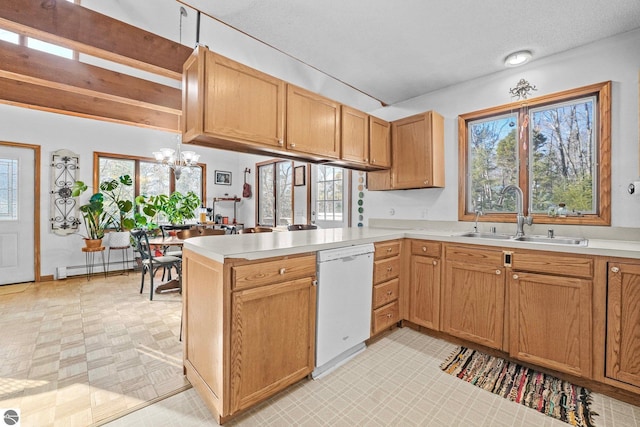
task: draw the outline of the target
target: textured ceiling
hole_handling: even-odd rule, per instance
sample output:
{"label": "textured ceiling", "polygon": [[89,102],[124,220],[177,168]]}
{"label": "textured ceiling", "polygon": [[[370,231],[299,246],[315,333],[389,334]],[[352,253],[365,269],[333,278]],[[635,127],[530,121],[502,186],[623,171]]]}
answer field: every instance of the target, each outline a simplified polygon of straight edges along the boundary
{"label": "textured ceiling", "polygon": [[503,70],[505,56],[515,51],[524,49],[532,51],[534,60],[640,27],[640,0],[545,0],[525,1],[503,0],[409,0],[399,1],[377,0],[274,1],[262,0],[178,0],[183,3],[228,24],[269,45],[306,63],[387,104],[392,104],[468,80]]}

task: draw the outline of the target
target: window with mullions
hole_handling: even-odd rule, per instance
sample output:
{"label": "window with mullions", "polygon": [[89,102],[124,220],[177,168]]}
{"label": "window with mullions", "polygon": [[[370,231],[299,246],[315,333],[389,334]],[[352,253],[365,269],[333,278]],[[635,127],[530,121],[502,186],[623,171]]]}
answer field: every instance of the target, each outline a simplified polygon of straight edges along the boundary
{"label": "window with mullions", "polygon": [[169,195],[175,191],[179,191],[184,194],[192,190],[202,200],[205,193],[205,166],[199,164],[198,166],[186,168],[182,173],[180,180],[175,180],[175,175],[169,167],[159,164],[151,159],[139,157],[105,153],[94,153],[94,168],[98,170],[97,180],[94,184],[94,188],[99,188],[99,183],[111,179],[115,179],[123,175],[130,175],[133,180],[133,187],[125,187],[124,191],[129,192],[128,196],[132,201],[139,195],[152,196],[162,194]]}
{"label": "window with mullions", "polygon": [[255,165],[258,172],[258,188],[256,202],[256,225],[269,226],[289,225],[293,223],[293,162],[289,161],[269,161]]}
{"label": "window with mullions", "polygon": [[[502,204],[498,204],[500,191],[507,185],[518,185],[523,191],[525,212],[533,215],[536,223],[557,223],[606,225],[610,223],[610,82],[599,84],[537,98],[460,116],[460,157],[459,167],[464,170],[466,179],[459,183],[460,200],[459,215],[460,220],[473,220],[476,210],[482,210],[484,215],[481,220],[512,222],[516,204],[514,192],[507,193]],[[554,215],[559,204],[564,204],[568,212],[567,218]]]}

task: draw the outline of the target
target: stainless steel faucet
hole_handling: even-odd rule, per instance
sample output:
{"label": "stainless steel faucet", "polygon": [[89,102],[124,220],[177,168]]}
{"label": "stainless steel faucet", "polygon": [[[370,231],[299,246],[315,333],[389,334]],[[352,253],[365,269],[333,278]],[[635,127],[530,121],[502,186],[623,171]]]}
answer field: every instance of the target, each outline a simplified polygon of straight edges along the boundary
{"label": "stainless steel faucet", "polygon": [[474,232],[478,233],[478,218],[483,215],[483,212],[482,207],[476,207],[475,210],[475,219]]}
{"label": "stainless steel faucet", "polygon": [[510,191],[515,191],[516,195],[516,206],[517,210],[516,217],[517,229],[515,237],[520,237],[524,236],[524,232],[523,228],[525,224],[531,226],[533,222],[533,217],[529,215],[527,216],[524,215],[523,200],[523,192],[518,186],[514,185],[506,185],[502,190],[499,195],[500,196],[498,200],[497,204],[501,206],[502,205],[505,194]]}

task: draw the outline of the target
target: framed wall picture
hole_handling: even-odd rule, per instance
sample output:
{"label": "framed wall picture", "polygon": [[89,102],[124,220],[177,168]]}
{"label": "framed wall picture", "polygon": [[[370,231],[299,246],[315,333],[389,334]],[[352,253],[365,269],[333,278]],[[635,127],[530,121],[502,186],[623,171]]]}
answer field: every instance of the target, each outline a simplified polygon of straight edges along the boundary
{"label": "framed wall picture", "polygon": [[306,167],[303,165],[294,168],[294,186],[301,186],[305,185]]}
{"label": "framed wall picture", "polygon": [[231,172],[224,171],[220,171],[216,170],[215,173],[215,184],[222,185],[231,185]]}

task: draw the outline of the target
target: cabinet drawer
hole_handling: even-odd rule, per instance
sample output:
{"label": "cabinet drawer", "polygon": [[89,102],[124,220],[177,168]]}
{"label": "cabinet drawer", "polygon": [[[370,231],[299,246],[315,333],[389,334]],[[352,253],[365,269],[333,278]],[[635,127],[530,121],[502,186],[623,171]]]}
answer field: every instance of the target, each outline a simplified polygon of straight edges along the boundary
{"label": "cabinet drawer", "polygon": [[234,266],[232,268],[232,289],[236,290],[240,289],[244,289],[306,277],[315,277],[316,271],[316,255],[309,255],[300,257],[279,259],[270,261],[257,262],[249,264]]}
{"label": "cabinet drawer", "polygon": [[374,271],[373,278],[374,284],[381,283],[397,277],[399,276],[400,266],[400,256],[395,257],[381,260],[377,261],[374,261]]}
{"label": "cabinet drawer", "polygon": [[393,325],[399,321],[399,306],[398,301],[396,301],[377,309],[373,311],[373,335]]}
{"label": "cabinet drawer", "polygon": [[379,284],[374,286],[373,293],[373,308],[377,308],[389,303],[398,299],[399,285],[399,279],[396,278],[387,282]]}
{"label": "cabinet drawer", "polygon": [[411,255],[420,255],[432,257],[436,258],[440,258],[441,254],[441,244],[437,242],[428,241],[420,240],[411,240]]}
{"label": "cabinet drawer", "polygon": [[375,243],[375,250],[374,259],[376,260],[380,259],[387,258],[399,255],[400,251],[400,241],[394,240],[394,241]]}
{"label": "cabinet drawer", "polygon": [[590,257],[568,256],[561,254],[557,254],[529,252],[524,253],[518,252],[513,255],[512,267],[514,270],[531,272],[544,273],[563,276],[570,276],[584,278],[592,278],[594,273],[594,260]]}
{"label": "cabinet drawer", "polygon": [[445,256],[448,261],[453,260],[464,263],[490,265],[501,266],[504,264],[502,251],[479,246],[462,246],[452,245],[445,248]]}

